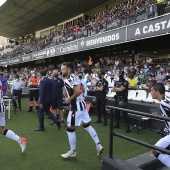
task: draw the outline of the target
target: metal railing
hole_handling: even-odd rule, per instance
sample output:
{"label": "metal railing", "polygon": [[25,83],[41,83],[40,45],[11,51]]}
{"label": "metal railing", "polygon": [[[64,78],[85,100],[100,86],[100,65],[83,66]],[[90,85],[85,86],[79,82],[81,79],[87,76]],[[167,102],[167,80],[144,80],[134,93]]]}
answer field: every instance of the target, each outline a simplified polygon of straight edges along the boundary
{"label": "metal railing", "polygon": [[147,143],[145,142],[143,142],[134,138],[129,137],[113,131],[113,114],[115,110],[121,111],[128,112],[128,114],[132,114],[148,117],[160,120],[163,120],[170,121],[170,118],[161,116],[157,116],[147,113],[137,111],[126,109],[121,108],[117,107],[109,106],[107,107],[110,108],[110,132],[109,149],[109,158],[113,158],[113,136],[116,136],[124,139],[141,145],[152,149],[157,150],[163,153],[170,155],[170,151],[161,148]]}

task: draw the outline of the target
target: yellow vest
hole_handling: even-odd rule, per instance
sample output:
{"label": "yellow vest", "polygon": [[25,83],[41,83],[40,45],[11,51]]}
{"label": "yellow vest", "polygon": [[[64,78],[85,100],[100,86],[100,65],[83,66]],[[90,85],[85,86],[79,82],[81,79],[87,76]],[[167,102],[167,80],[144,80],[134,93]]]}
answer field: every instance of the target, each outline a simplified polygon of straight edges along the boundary
{"label": "yellow vest", "polygon": [[157,0],[157,3],[160,4],[165,4],[165,1],[163,0]]}

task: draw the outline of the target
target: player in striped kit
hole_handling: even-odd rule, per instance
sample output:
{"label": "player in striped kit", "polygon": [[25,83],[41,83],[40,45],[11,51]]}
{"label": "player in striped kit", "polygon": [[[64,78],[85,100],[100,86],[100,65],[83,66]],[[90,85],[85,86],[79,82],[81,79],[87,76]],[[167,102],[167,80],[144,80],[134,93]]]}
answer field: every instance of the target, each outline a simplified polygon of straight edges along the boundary
{"label": "player in striped kit", "polygon": [[82,92],[84,91],[79,79],[79,78],[74,75],[73,72],[74,67],[72,63],[68,62],[62,64],[62,75],[64,78],[65,89],[66,89],[67,96],[65,99],[66,103],[71,103],[71,108],[68,115],[67,122],[67,132],[70,146],[71,150],[66,153],[61,155],[63,158],[76,157],[76,136],[75,132],[76,126],[80,126],[82,123],[84,128],[89,133],[96,145],[97,153],[98,156],[102,154],[104,150],[104,149],[100,143],[98,136],[96,132],[92,126],[90,124],[91,119],[86,109],[86,104],[83,97]]}
{"label": "player in striped kit", "polygon": [[26,147],[26,138],[22,138],[16,134],[12,131],[7,129],[5,129],[5,106],[3,100],[2,84],[0,80],[0,133],[8,138],[9,138],[16,141],[17,142],[18,142],[21,148],[21,149],[23,153]]}
{"label": "player in striped kit", "polygon": [[[153,99],[156,99],[160,101],[160,108],[162,116],[169,117],[170,117],[170,96],[165,95],[165,87],[164,85],[160,83],[157,83],[153,85],[151,89],[151,94]],[[160,139],[155,145],[156,146],[169,150],[170,150],[170,121],[165,121],[165,128],[167,132],[168,130],[168,135]],[[170,155],[165,154],[155,150],[152,150],[152,152],[154,155],[156,157],[164,164],[168,167],[170,167]],[[153,113],[156,114],[158,113]]]}

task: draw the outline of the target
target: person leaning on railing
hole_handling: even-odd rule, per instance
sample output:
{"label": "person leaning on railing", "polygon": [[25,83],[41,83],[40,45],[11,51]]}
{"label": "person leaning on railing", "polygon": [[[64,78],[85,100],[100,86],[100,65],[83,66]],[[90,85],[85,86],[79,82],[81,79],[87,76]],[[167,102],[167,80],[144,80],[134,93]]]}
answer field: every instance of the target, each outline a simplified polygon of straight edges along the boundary
{"label": "person leaning on railing", "polygon": [[158,16],[163,15],[165,13],[166,1],[164,0],[157,0],[157,10]]}
{"label": "person leaning on railing", "polygon": [[[170,117],[170,97],[166,95],[165,94],[165,87],[164,85],[160,83],[155,83],[151,89],[151,94],[153,99],[156,99],[160,101],[160,108],[162,116],[169,117]],[[169,150],[170,148],[170,121],[165,121],[165,125],[164,134],[166,131],[167,135],[158,141],[155,145],[155,146]],[[170,155],[165,154],[153,149],[152,151],[153,155],[157,158],[164,164],[168,167],[170,167]],[[153,113],[151,114],[158,115],[158,113],[157,113]]]}

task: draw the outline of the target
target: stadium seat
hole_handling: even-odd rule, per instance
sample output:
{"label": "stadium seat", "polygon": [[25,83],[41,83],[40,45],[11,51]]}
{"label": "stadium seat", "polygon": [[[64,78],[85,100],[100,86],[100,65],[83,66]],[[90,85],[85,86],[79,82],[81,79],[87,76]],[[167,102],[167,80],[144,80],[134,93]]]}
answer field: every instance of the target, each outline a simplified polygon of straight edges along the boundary
{"label": "stadium seat", "polygon": [[147,98],[142,100],[143,102],[154,103],[158,103],[160,102],[156,99],[153,99],[151,93],[149,93],[147,97]]}
{"label": "stadium seat", "polygon": [[136,97],[136,90],[128,90],[128,100],[134,100],[132,99]]}
{"label": "stadium seat", "polygon": [[111,92],[112,88],[109,88],[109,90],[106,96],[109,98],[113,98],[116,94],[116,92]]}
{"label": "stadium seat", "polygon": [[170,92],[165,92],[166,97],[167,96],[170,96]]}
{"label": "stadium seat", "polygon": [[165,86],[165,90],[169,90],[169,86],[167,85],[163,85]]}
{"label": "stadium seat", "polygon": [[143,99],[146,99],[147,93],[145,90],[137,90],[137,96],[131,100],[138,101],[143,101]]}

